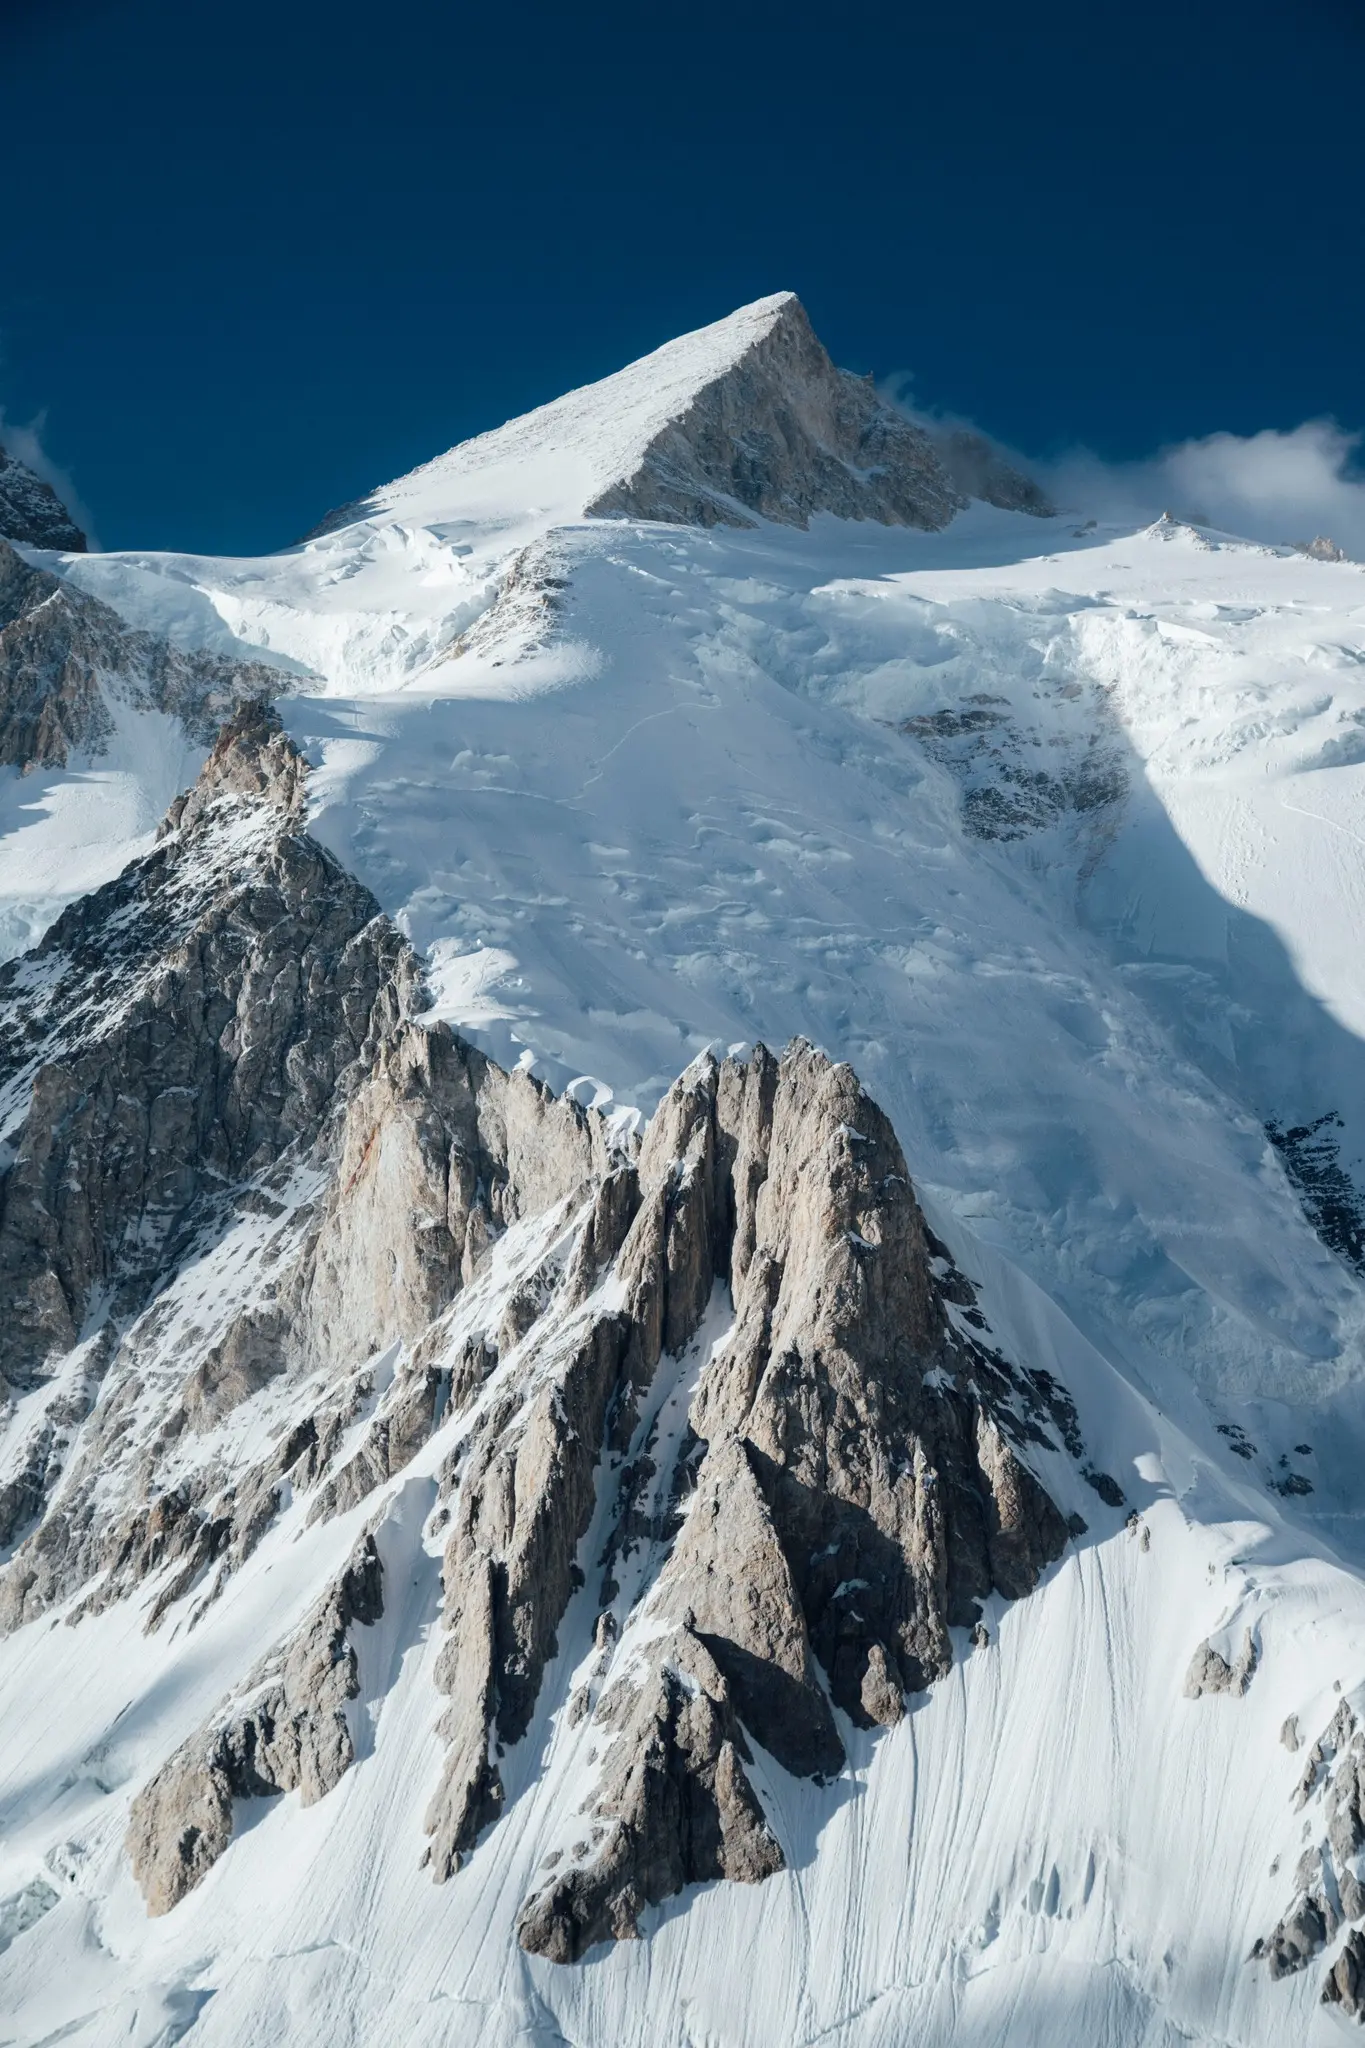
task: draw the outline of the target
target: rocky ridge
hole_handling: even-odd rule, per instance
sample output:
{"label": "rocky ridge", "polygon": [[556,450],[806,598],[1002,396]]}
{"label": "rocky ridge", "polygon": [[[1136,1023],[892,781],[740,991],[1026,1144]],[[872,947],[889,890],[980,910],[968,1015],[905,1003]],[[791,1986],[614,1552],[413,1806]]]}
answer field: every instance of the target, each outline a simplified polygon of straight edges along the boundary
{"label": "rocky ridge", "polygon": [[339,1580],[322,1596],[288,1646],[269,1654],[248,1676],[240,1693],[224,1704],[207,1727],[192,1735],[132,1803],[128,1836],[129,1857],[152,1915],[170,1910],[201,1878],[227,1847],[233,1831],[235,1800],[298,1790],[305,1806],[331,1791],[355,1759],[355,1743],[344,1709],[360,1690],[351,1629],[375,1623],[383,1612],[382,1563],[371,1537],[363,1539]]}
{"label": "rocky ridge", "polygon": [[[932,1272],[932,1255],[895,1136],[849,1070],[798,1042],[778,1061],[759,1047],[750,1061],[695,1066],[662,1104],[641,1151],[642,1211],[620,1254],[628,1301],[667,1350],[682,1347],[716,1285],[730,1292],[734,1324],[702,1367],[688,1415],[689,1442],[663,1504],[681,1523],[642,1608],[647,1645],[614,1661],[593,1712],[605,1759],[591,1811],[590,1848],[527,1903],[519,1928],[523,1945],[565,1962],[604,1936],[634,1933],[642,1906],[708,1876],[762,1877],[782,1862],[745,1773],[746,1733],[797,1775],[832,1776],[845,1761],[833,1707],[862,1728],[898,1722],[906,1693],[922,1690],[952,1667],[951,1627],[977,1625],[984,1596],[1023,1597],[1065,1546],[1069,1529],[1016,1450],[1056,1392],[1029,1385],[954,1332]],[[634,1546],[628,1534],[612,1564],[614,1582]]]}
{"label": "rocky ridge", "polygon": [[584,507],[588,516],[647,518],[694,525],[753,525],[749,514],[801,527],[816,513],[932,529],[942,528],[967,501],[951,480],[927,433],[881,399],[872,381],[834,367],[796,296],[789,294],[773,322],[728,370],[698,391],[689,405],[653,438],[631,474],[618,480]]}
{"label": "rocky ridge", "polygon": [[[1365,2024],[1365,1931],[1365,1863],[1365,1737],[1355,1707],[1343,1697],[1326,1727],[1308,1749],[1293,1799],[1294,1813],[1307,1816],[1300,1825],[1301,1850],[1294,1870],[1294,1897],[1268,1936],[1256,1939],[1251,1960],[1264,1963],[1275,1980],[1302,1971],[1323,1953],[1345,1926],[1346,1941],[1329,1966],[1323,1983],[1322,2000]],[[1295,1720],[1282,1731],[1287,1746],[1296,1750],[1300,1744]]]}
{"label": "rocky ridge", "polygon": [[24,463],[0,446],[0,536],[34,547],[69,552],[85,552],[87,538],[73,520],[53,487]]}
{"label": "rocky ridge", "polygon": [[65,766],[76,749],[96,758],[104,752],[114,724],[110,698],[175,715],[192,738],[206,746],[235,705],[249,698],[273,695],[285,682],[280,672],[265,664],[238,661],[204,651],[184,652],[152,634],[129,628],[111,607],[46,570],[32,566],[0,538],[0,764],[22,768]]}
{"label": "rocky ridge", "polygon": [[1030,1467],[1033,1457],[1084,1456],[1064,1391],[991,1348],[970,1287],[926,1232],[893,1131],[850,1072],[805,1044],[689,1067],[639,1139],[422,1020],[419,963],[369,897],[305,832],[303,765],[264,705],[236,717],[148,859],[66,913],[38,950],[4,971],[9,1161],[0,1188],[0,1259],[16,1308],[4,1333],[7,1564],[0,1576],[0,1620],[9,1628],[51,1609],[71,1621],[135,1598],[149,1630],[191,1628],[275,1525],[364,1518],[351,1566],[277,1640],[137,1792],[128,1849],[152,1911],[168,1911],[230,1847],[235,1799],[291,1789],[320,1798],[351,1764],[356,1641],[384,1606],[377,1556],[399,1476],[420,1461],[436,1486],[429,1538],[443,1543],[442,1776],[427,1817],[432,1874],[451,1877],[507,1802],[501,1760],[532,1728],[571,1601],[595,1601],[595,1662],[566,1706],[599,1759],[576,1841],[554,1848],[518,1922],[523,1946],[560,1961],[637,1930],[645,1906],[714,1876],[757,1882],[785,1861],[748,1771],[754,1743],[817,1781],[842,1768],[840,1721],[887,1727],[950,1667],[987,1594],[1024,1598],[1073,1532]]}

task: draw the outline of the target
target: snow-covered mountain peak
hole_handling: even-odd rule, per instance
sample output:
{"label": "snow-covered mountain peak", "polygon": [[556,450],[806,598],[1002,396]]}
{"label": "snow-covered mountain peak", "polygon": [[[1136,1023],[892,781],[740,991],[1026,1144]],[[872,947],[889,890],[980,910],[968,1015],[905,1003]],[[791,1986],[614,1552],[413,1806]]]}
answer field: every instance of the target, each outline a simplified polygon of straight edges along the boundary
{"label": "snow-covered mountain peak", "polygon": [[521,521],[531,509],[561,521],[590,516],[648,517],[701,526],[753,524],[753,514],[800,526],[819,510],[933,529],[943,526],[963,503],[925,433],[880,399],[869,382],[835,368],[795,294],[780,292],[667,344],[622,370],[456,447],[323,521],[320,534],[363,519]]}
{"label": "snow-covered mountain peak", "polygon": [[[317,538],[262,559],[1,554],[0,898],[16,958],[0,970],[0,1261],[8,1305],[0,1346],[0,1934],[6,2038],[98,2048],[368,2048],[375,2042],[740,2048],[1019,2048],[1104,2039],[1116,2048],[1326,2048],[1365,2006],[1365,966],[1365,583],[1332,545],[1263,547],[1182,516],[1122,523],[1053,515],[970,433],[924,433],[831,363],[789,295],[761,303],[399,479]],[[239,709],[186,799],[220,714]]]}
{"label": "snow-covered mountain peak", "polygon": [[[600,523],[646,522],[708,531],[776,526],[803,532],[817,513],[869,528],[935,535],[976,499],[1036,515],[1050,511],[1040,491],[976,434],[932,434],[881,398],[872,381],[835,367],[795,294],[785,293],[754,302],[599,381],[456,447],[326,518],[304,542],[278,555],[242,561],[137,553],[101,556],[69,572],[134,625],[165,633],[182,646],[280,663],[322,692],[384,693],[430,677],[441,693],[465,691],[516,656],[523,693],[566,574],[562,554],[607,546]],[[557,686],[584,666],[574,655],[542,663],[537,687]]]}

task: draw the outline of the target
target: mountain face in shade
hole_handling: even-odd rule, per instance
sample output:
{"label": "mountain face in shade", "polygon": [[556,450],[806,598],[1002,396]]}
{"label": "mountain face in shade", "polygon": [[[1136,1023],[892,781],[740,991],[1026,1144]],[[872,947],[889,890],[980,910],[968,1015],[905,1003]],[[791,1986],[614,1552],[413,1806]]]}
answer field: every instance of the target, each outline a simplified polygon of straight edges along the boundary
{"label": "mountain face in shade", "polygon": [[753,524],[751,514],[803,528],[815,512],[937,530],[966,502],[955,492],[925,433],[880,399],[871,383],[834,368],[794,295],[771,302],[749,343],[726,369],[699,388],[676,417],[657,429],[632,465],[585,506],[588,515],[661,519],[700,526]]}
{"label": "mountain face in shade", "polygon": [[0,445],[0,537],[39,548],[82,553],[87,547],[86,537],[75,524],[52,486]]}
{"label": "mountain face in shade", "polygon": [[1057,509],[982,435],[906,417],[830,361],[790,293],[766,299],[383,486],[277,556],[69,555],[40,567],[0,540],[0,2031],[23,2046],[559,2048],[1059,2048],[1331,2048],[1365,2010],[1365,977],[1357,930],[1365,886],[1365,584],[1337,549],[1259,546],[1170,518],[1123,528]]}

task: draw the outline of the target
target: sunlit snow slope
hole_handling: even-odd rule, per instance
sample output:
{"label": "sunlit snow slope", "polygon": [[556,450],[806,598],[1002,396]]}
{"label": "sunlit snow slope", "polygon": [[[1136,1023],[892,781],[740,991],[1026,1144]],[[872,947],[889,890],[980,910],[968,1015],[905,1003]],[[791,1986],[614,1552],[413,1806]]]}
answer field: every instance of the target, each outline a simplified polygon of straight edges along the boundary
{"label": "sunlit snow slope", "polygon": [[[515,1770],[507,1818],[443,1890],[417,1866],[431,1776],[437,1544],[422,1531],[439,1444],[406,1471],[388,1542],[405,1597],[366,1677],[372,1736],[357,1768],[316,1808],[276,1801],[176,1913],[151,1924],[117,1852],[129,1791],[222,1689],[218,1671],[344,1556],[364,1516],[304,1533],[287,1519],[193,1636],[145,1638],[135,1602],[68,1630],[36,1622],[2,1645],[5,1899],[42,1884],[63,1897],[0,1956],[0,2039],[205,2043],[634,2043],[1173,2047],[1339,2039],[1348,2022],[1319,2006],[1321,1965],[1277,1982],[1246,1957],[1294,1899],[1294,1866],[1322,1819],[1292,1805],[1304,1765],[1278,1739],[1291,1714],[1311,1743],[1346,1698],[1365,1709],[1365,1286],[1365,572],[1163,519],[1138,532],[972,504],[939,533],[835,519],[705,529],[582,515],[670,419],[774,318],[773,299],[380,488],[314,540],[248,563],[156,554],[41,558],[143,629],[296,672],[282,716],[311,761],[311,827],[426,953],[434,1011],[489,1051],[593,1102],[647,1111],[701,1048],[806,1036],[848,1061],[892,1117],[932,1223],[976,1282],[997,1336],[1071,1388],[1091,1444],[1137,1519],[1102,1518],[1031,1599],[988,1615],[991,1640],[887,1734],[847,1734],[853,1765],[822,1789],[755,1766],[790,1869],[657,1911],[648,1937],[562,1968],[520,1954],[509,1929],[552,1811],[570,1811],[583,1743],[564,1710],[593,1616],[576,1609]],[[165,797],[166,742],[148,748],[140,810],[137,748],[121,734],[116,762],[76,764],[29,821],[17,778],[1,820],[0,881],[54,904],[121,866]],[[1184,1697],[1186,1666],[1203,1637],[1233,1654],[1250,1627],[1260,1660],[1245,1696]],[[126,775],[92,857],[82,789]]]}

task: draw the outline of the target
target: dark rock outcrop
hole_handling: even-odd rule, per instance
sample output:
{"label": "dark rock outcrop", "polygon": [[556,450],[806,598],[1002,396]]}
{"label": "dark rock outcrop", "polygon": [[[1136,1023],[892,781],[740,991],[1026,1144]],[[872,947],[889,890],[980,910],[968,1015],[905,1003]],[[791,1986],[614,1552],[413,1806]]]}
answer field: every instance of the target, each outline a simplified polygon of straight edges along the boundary
{"label": "dark rock outcrop", "polygon": [[61,915],[35,952],[0,969],[0,1080],[29,1095],[0,1187],[0,1278],[10,1310],[0,1331],[0,1377],[24,1388],[77,1342],[96,1294],[119,1316],[145,1307],[231,1191],[310,1145],[331,1110],[339,1075],[355,1061],[373,1027],[375,1005],[405,967],[405,947],[368,892],[302,831],[300,764],[272,715],[254,705],[228,727],[195,791],[172,813],[172,828],[148,857]]}
{"label": "dark rock outcrop", "polygon": [[927,434],[880,398],[872,381],[834,368],[797,297],[789,294],[770,324],[729,369],[699,390],[690,404],[653,439],[633,473],[612,485],[584,508],[589,516],[642,518],[704,526],[754,524],[749,514],[800,527],[816,512],[935,530],[946,525],[965,500],[952,483]]}
{"label": "dark rock outcrop", "polygon": [[158,709],[178,716],[191,737],[206,744],[240,702],[277,693],[286,679],[272,667],[204,652],[183,652],[161,638],[128,627],[109,606],[45,570],[31,567],[4,540],[0,540],[0,765],[61,767],[77,748],[98,756],[112,732],[111,694],[137,707]]}
{"label": "dark rock outcrop", "polygon": [[1197,1699],[1203,1696],[1225,1694],[1240,1698],[1245,1695],[1259,1663],[1259,1652],[1252,1630],[1246,1628],[1240,1650],[1230,1664],[1206,1639],[1196,1648],[1186,1674],[1184,1690],[1186,1699]]}
{"label": "dark rock outcrop", "polygon": [[[1073,842],[1080,875],[1089,873],[1111,839],[1130,789],[1127,746],[1106,688],[1094,683],[1079,685],[1067,673],[1038,680],[1026,707],[976,687],[976,678],[962,675],[960,691],[938,709],[906,719],[898,728],[924,748],[962,787],[962,826],[971,837],[992,842],[1020,842],[1060,828]],[[1085,715],[1078,720],[1077,698]]]}
{"label": "dark rock outcrop", "polygon": [[[689,1419],[703,1450],[681,1528],[647,1601],[646,1675],[605,1693],[592,1720],[608,1756],[591,1815],[596,1844],[526,1903],[519,1927],[523,1945],[554,1957],[572,1954],[607,1933],[631,1932],[640,1907],[688,1881],[687,1801],[657,1795],[666,1783],[712,1811],[711,1762],[720,1752],[676,1717],[677,1671],[717,1741],[729,1715],[793,1772],[821,1777],[841,1768],[844,1755],[830,1700],[864,1728],[899,1720],[905,1692],[923,1689],[952,1666],[951,1627],[977,1622],[985,1595],[1024,1596],[1068,1540],[1062,1516],[1007,1439],[1018,1419],[980,1384],[996,1368],[959,1336],[949,1321],[899,1144],[850,1071],[798,1041],[782,1058],[694,1066],[660,1107],[640,1156],[645,1198],[633,1232],[650,1236],[649,1270],[663,1305],[654,1322],[665,1350],[686,1343],[716,1280],[728,1280],[736,1309],[732,1335],[703,1369]],[[759,1856],[738,1822],[737,1875],[764,1875],[777,1850]],[[737,1746],[727,1782],[749,1795]],[[629,1239],[619,1269],[632,1270]],[[607,1742],[624,1725],[630,1741]]]}
{"label": "dark rock outcrop", "polygon": [[364,1537],[340,1578],[309,1613],[289,1643],[267,1657],[248,1676],[239,1694],[223,1702],[208,1723],[187,1740],[138,1794],[132,1803],[127,1839],[129,1858],[152,1915],[166,1913],[198,1883],[229,1845],[234,1827],[234,1800],[298,1790],[305,1806],[330,1792],[355,1759],[354,1743],[344,1706],[359,1693],[358,1665],[350,1634],[355,1626],[373,1625],[383,1612],[382,1564],[372,1537]]}
{"label": "dark rock outcrop", "polygon": [[743,1769],[749,1755],[725,1678],[698,1636],[684,1629],[673,1642],[670,1662],[656,1666],[641,1686],[622,1680],[603,1701],[596,1717],[604,1732],[616,1734],[619,1765],[593,1812],[595,1841],[527,1902],[518,1921],[521,1946],[556,1962],[572,1962],[599,1940],[636,1937],[639,1915],[648,1904],[673,1895],[689,1884],[722,1878],[752,1884],[782,1869],[786,1862]]}
{"label": "dark rock outcrop", "polygon": [[[1365,1921],[1365,1884],[1357,1867],[1358,1853],[1365,1843],[1365,1739],[1349,1701],[1344,1700],[1308,1752],[1294,1797],[1296,1811],[1318,1804],[1316,1841],[1312,1821],[1303,1822],[1303,1838],[1309,1841],[1295,1868],[1293,1899],[1269,1935],[1254,1943],[1253,1957],[1264,1961],[1273,1980],[1299,1972],[1318,1956],[1345,1923]],[[1352,2017],[1365,2017],[1365,2009],[1359,2008],[1361,1936],[1354,1932],[1329,1972],[1323,1993],[1323,2002],[1341,2004]],[[1297,1717],[1289,1718],[1281,1737],[1292,1727],[1298,1749]]]}
{"label": "dark rock outcrop", "polygon": [[53,487],[24,463],[0,446],[0,536],[38,548],[83,553],[87,547],[87,538],[73,520]]}
{"label": "dark rock outcrop", "polygon": [[1346,2017],[1365,2023],[1365,1935],[1354,1929],[1348,1936],[1340,1953],[1330,1968],[1322,1993],[1322,2003],[1339,2007]]}
{"label": "dark rock outcrop", "polygon": [[1318,1954],[1338,1925],[1337,1915],[1324,1894],[1316,1854],[1306,1859],[1311,1868],[1300,1871],[1306,1885],[1265,1943],[1263,1950],[1270,1976],[1274,1979],[1297,1972]]}

